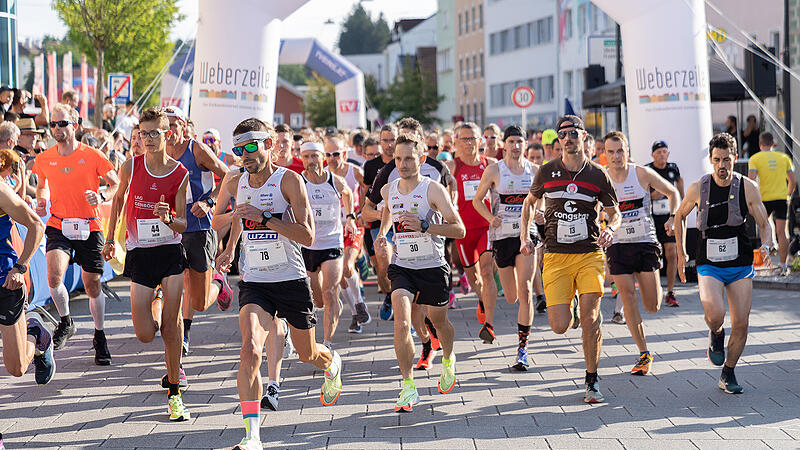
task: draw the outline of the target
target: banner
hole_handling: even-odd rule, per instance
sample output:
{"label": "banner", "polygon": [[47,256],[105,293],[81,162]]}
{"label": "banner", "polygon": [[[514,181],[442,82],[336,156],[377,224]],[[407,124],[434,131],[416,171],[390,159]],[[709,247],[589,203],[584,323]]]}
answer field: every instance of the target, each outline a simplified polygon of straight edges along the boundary
{"label": "banner", "polygon": [[72,53],[68,52],[63,55],[62,74],[62,93],[69,90],[73,90],[73,76]]}
{"label": "banner", "polygon": [[55,105],[59,100],[57,95],[58,87],[57,75],[56,56],[56,52],[47,53],[47,101],[49,106]]}
{"label": "banner", "polygon": [[161,82],[161,107],[172,106],[176,106],[187,112],[190,112],[190,101],[192,86],[192,77],[194,69],[195,50],[193,44],[189,51],[183,52],[177,57],[166,73]]}
{"label": "banner", "polygon": [[34,80],[32,90],[33,95],[45,95],[45,71],[44,54],[40,54],[34,57]]}
{"label": "banner", "polygon": [[83,120],[87,120],[88,118],[89,95],[88,88],[88,65],[86,55],[82,53],[81,58],[81,87],[80,96],[81,100],[80,111],[80,115]]}
{"label": "banner", "polygon": [[[631,154],[634,161],[643,163],[651,160],[651,144],[658,139],[666,141],[671,152],[670,160],[678,164],[686,184],[692,183],[711,170],[708,154],[708,143],[712,136],[709,72],[707,54],[705,10],[703,0],[593,0],[621,26],[622,50],[625,56],[625,80]],[[659,29],[669,30],[669,39],[652,31],[655,23]],[[693,214],[687,221],[689,227],[695,227],[695,219]]]}

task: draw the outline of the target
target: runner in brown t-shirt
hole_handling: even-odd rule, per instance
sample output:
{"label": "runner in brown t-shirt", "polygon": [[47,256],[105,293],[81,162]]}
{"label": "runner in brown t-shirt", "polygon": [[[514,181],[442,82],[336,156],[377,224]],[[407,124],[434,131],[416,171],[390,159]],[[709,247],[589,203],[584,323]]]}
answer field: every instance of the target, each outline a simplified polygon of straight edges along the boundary
{"label": "runner in brown t-shirt", "polygon": [[[558,120],[556,128],[564,155],[546,164],[537,172],[523,210],[521,230],[528,230],[531,219],[527,205],[534,205],[543,197],[545,202],[545,251],[542,274],[549,320],[552,330],[558,334],[566,333],[574,319],[569,306],[577,289],[579,296],[586,374],[585,384],[586,390],[584,401],[588,403],[602,402],[604,398],[599,391],[597,365],[602,343],[599,314],[600,300],[603,290],[605,257],[602,249],[611,245],[614,231],[619,227],[620,217],[615,190],[606,172],[587,158],[583,150],[586,132],[581,117],[567,115]],[[602,203],[610,224],[603,230],[599,229],[597,203]],[[526,233],[521,233],[521,252],[533,253],[533,245]]]}

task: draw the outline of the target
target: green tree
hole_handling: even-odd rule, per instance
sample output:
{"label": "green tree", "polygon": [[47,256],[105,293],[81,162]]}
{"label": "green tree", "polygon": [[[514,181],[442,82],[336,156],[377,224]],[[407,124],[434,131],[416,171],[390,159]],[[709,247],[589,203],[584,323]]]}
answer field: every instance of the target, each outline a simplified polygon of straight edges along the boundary
{"label": "green tree", "polygon": [[313,77],[308,79],[309,90],[304,101],[305,109],[313,125],[323,127],[336,125],[336,113],[335,88],[331,82],[321,77],[317,73],[312,73]]}
{"label": "green tree", "polygon": [[280,65],[278,71],[278,75],[293,85],[308,85],[308,74],[307,76],[305,65],[299,64],[294,65]]}
{"label": "green tree", "polygon": [[382,117],[388,118],[394,113],[398,113],[404,117],[408,116],[413,117],[423,124],[429,124],[438,120],[433,114],[444,97],[437,95],[437,88],[435,83],[423,76],[418,67],[407,61],[403,66],[401,76],[396,77],[393,83],[389,85],[384,96],[379,95],[380,101],[379,112]]}
{"label": "green tree", "polygon": [[[52,0],[52,6],[69,29],[67,37],[85,53],[90,63],[97,67],[97,76],[95,94],[95,105],[103,105],[106,70],[113,72],[130,72],[134,77],[134,96],[140,94],[171,56],[172,43],[167,39],[174,23],[182,18],[178,11],[177,0],[145,0],[129,1],[107,0]],[[102,108],[95,107],[94,124],[102,123]]]}
{"label": "green tree", "polygon": [[385,19],[382,12],[374,22],[365,9],[358,3],[354,7],[350,14],[344,21],[338,42],[338,46],[342,55],[377,53],[382,52],[390,41],[391,37],[391,32]]}

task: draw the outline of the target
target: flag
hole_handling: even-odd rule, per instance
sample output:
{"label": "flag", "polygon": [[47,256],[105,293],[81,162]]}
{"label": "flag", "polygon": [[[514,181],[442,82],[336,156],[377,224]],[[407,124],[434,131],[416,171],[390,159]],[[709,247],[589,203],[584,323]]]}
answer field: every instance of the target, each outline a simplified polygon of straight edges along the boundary
{"label": "flag", "polygon": [[32,95],[44,95],[45,91],[45,79],[44,72],[45,74],[44,53],[37,55],[34,59],[34,81],[32,89]]}
{"label": "flag", "polygon": [[565,115],[576,115],[576,114],[571,103],[568,98],[565,97],[565,105],[564,112],[565,110]]}
{"label": "flag", "polygon": [[88,106],[89,102],[88,85],[88,65],[86,55],[82,53],[81,58],[81,98],[80,115],[84,120],[88,120]]}
{"label": "flag", "polygon": [[58,101],[57,91],[58,89],[57,79],[56,56],[56,52],[52,52],[47,55],[47,99],[48,105],[55,105]]}
{"label": "flag", "polygon": [[68,52],[63,55],[62,78],[62,93],[73,89],[73,81],[72,58],[72,52]]}

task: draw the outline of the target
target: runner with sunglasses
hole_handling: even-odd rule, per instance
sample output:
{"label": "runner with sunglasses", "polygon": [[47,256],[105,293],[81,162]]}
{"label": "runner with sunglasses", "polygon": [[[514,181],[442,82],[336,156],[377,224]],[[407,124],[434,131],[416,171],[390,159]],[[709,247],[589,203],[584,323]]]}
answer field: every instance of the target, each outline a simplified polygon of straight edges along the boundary
{"label": "runner with sunglasses", "polygon": [[[76,332],[75,324],[70,316],[69,293],[63,281],[71,260],[81,266],[81,276],[87,296],[95,328],[93,342],[95,353],[95,365],[111,365],[111,358],[104,330],[105,300],[100,281],[105,263],[101,253],[105,239],[100,218],[99,204],[110,199],[117,190],[119,179],[110,161],[99,151],[76,141],[75,136],[79,112],[63,104],[57,104],[53,107],[51,129],[57,144],[36,157],[32,171],[39,178],[36,190],[37,206],[36,211],[42,217],[47,216],[48,199],[50,216],[46,224],[46,255],[48,284],[51,296],[61,319],[53,334],[54,350],[61,349]],[[101,177],[107,185],[105,192],[99,190]]]}
{"label": "runner with sunglasses", "polygon": [[[240,171],[232,172],[224,179],[221,199],[236,198],[231,240],[217,259],[218,268],[228,271],[238,242],[242,238],[240,269],[242,278],[239,284],[239,324],[242,337],[241,358],[237,383],[246,434],[236,449],[260,449],[260,402],[262,391],[260,368],[264,344],[276,316],[285,318],[300,361],[310,363],[324,371],[324,381],[320,394],[321,403],[326,406],[333,405],[339,397],[342,387],[341,379],[342,361],[339,354],[314,341],[314,306],[300,246],[313,244],[315,227],[302,177],[292,171],[274,164],[273,154],[277,136],[273,128],[258,119],[252,118],[239,123],[234,130],[234,154],[242,157],[243,167]],[[224,214],[224,206],[217,205],[216,214]]]}
{"label": "runner with sunglasses", "polygon": [[[356,267],[356,261],[362,248],[364,233],[364,229],[355,220],[355,233],[345,233],[343,242],[344,246],[343,271],[341,287],[343,296],[348,303],[352,317],[348,332],[358,334],[362,333],[362,326],[371,322],[371,317],[361,294],[361,282],[359,271]],[[333,136],[325,139],[325,156],[328,171],[344,179],[353,194],[353,220],[360,208],[362,194],[363,172],[360,167],[346,161],[348,153],[344,148],[343,138],[339,136]],[[341,218],[342,224],[345,228],[351,219],[343,214]]]}
{"label": "runner with sunglasses", "polygon": [[[526,202],[534,206],[544,198],[545,212],[544,256],[542,274],[547,306],[548,320],[553,331],[563,335],[573,323],[573,314],[570,307],[577,289],[579,296],[583,346],[586,368],[584,401],[588,403],[602,402],[604,398],[599,389],[597,369],[602,343],[600,305],[604,284],[605,255],[603,249],[612,243],[614,231],[619,228],[620,216],[615,189],[607,173],[598,165],[588,160],[583,149],[586,132],[582,118],[567,114],[558,120],[556,130],[564,151],[562,155],[541,167],[535,176]],[[521,234],[522,253],[533,253],[533,244],[526,231]],[[608,226],[600,231],[598,212],[600,204],[607,214]],[[531,216],[527,208],[523,208],[522,231],[527,230],[531,222]]]}

